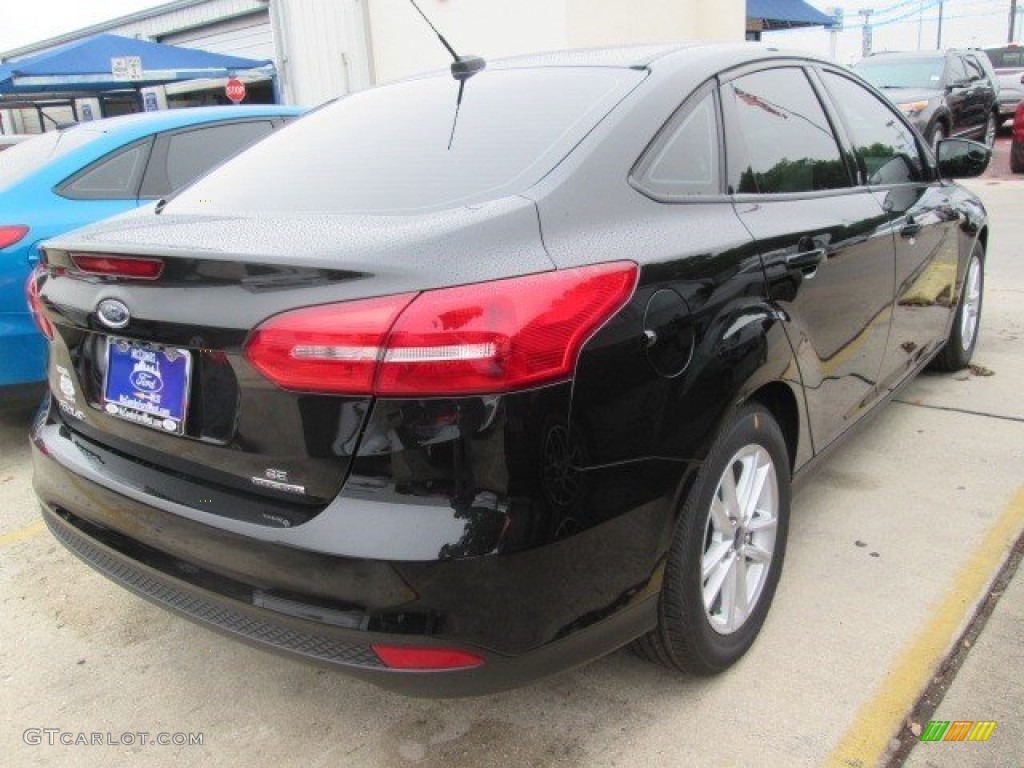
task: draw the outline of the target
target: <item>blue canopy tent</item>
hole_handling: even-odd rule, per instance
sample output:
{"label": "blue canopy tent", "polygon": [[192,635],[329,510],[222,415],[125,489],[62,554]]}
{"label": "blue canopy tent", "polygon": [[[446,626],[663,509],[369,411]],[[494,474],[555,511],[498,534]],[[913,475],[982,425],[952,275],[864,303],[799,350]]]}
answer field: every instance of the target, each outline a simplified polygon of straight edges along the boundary
{"label": "blue canopy tent", "polygon": [[229,77],[239,71],[262,69],[273,75],[273,63],[268,60],[255,60],[106,34],[98,34],[24,59],[0,65],[0,94],[56,93],[85,92],[94,93],[138,88],[196,79]]}
{"label": "blue canopy tent", "polygon": [[57,97],[67,100],[83,96],[95,96],[122,91],[134,91],[137,95],[141,88],[193,80],[232,77],[241,72],[252,72],[272,80],[276,75],[272,61],[250,59],[163,44],[109,34],[97,34],[21,60],[0,64],[0,109],[22,106],[34,106]]}
{"label": "blue canopy tent", "polygon": [[746,8],[748,39],[760,39],[761,31],[768,31],[816,26],[830,28],[836,23],[836,19],[823,13],[802,0],[747,0]]}

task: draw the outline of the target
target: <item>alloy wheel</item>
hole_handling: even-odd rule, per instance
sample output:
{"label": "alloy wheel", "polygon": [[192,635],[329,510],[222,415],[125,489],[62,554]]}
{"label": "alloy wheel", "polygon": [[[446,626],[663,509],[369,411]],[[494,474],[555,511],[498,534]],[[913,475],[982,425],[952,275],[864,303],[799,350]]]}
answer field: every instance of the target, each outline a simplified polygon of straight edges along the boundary
{"label": "alloy wheel", "polygon": [[963,306],[961,317],[960,339],[962,347],[965,351],[971,349],[977,332],[981,303],[981,268],[980,261],[976,256],[972,256],[969,267],[964,289]]}
{"label": "alloy wheel", "polygon": [[712,628],[720,634],[732,634],[742,627],[757,606],[770,570],[775,549],[779,509],[778,479],[775,466],[769,453],[760,445],[750,444],[739,450],[724,469],[711,503],[705,529],[701,579],[705,614]]}

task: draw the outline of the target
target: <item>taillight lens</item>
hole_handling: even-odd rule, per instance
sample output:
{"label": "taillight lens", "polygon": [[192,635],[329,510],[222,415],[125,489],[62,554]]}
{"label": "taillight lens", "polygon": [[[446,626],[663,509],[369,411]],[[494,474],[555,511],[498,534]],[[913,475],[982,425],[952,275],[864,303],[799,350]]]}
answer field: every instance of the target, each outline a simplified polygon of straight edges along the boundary
{"label": "taillight lens", "polygon": [[483,658],[475,654],[455,649],[423,647],[389,646],[375,644],[370,647],[388,669],[413,670],[450,670],[477,667],[484,663]]}
{"label": "taillight lens", "polygon": [[398,315],[417,294],[404,294],[380,298],[312,307],[275,316],[254,331],[245,346],[245,356],[254,367],[279,386],[295,390],[353,394],[372,394],[375,371],[388,332]]}
{"label": "taillight lens", "polygon": [[41,266],[37,266],[29,275],[25,288],[26,297],[29,309],[38,328],[48,340],[52,340],[54,336],[54,328],[43,313],[38,287],[38,280],[45,270]]}
{"label": "taillight lens", "polygon": [[162,260],[138,257],[127,257],[99,254],[70,253],[71,259],[79,271],[90,274],[140,279],[156,279],[162,274],[164,264]]}
{"label": "taillight lens", "polygon": [[29,228],[21,225],[0,225],[0,249],[4,249],[17,243],[28,233]]}
{"label": "taillight lens", "polygon": [[438,396],[512,391],[569,379],[585,340],[624,305],[634,290],[637,265],[626,261],[430,291],[305,308],[273,317],[256,329],[245,346],[245,357],[268,378],[285,389],[359,395],[402,396]]}

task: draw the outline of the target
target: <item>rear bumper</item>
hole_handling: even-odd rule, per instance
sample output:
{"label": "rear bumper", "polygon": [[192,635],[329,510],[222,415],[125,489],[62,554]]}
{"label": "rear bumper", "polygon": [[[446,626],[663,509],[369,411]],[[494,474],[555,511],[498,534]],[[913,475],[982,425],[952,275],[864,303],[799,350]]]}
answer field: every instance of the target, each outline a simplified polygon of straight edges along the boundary
{"label": "rear bumper", "polygon": [[[370,647],[371,643],[447,646],[439,642],[410,641],[408,636],[369,632],[300,619],[231,598],[189,580],[174,577],[132,549],[127,539],[101,530],[68,513],[43,506],[43,518],[54,536],[77,557],[120,585],[162,607],[209,628],[255,646],[336,668],[390,690],[411,696],[442,697],[482,695],[514,687],[584,664],[620,647],[653,627],[656,599],[643,600],[585,630],[521,656],[510,657],[471,647],[463,647],[485,658],[483,665],[470,669],[438,671],[406,671],[386,669]],[[193,570],[191,578],[204,575]]]}
{"label": "rear bumper", "polygon": [[[68,549],[120,585],[195,622],[260,647],[332,666],[392,690],[422,696],[479,695],[516,686],[587,663],[620,647],[654,627],[663,551],[664,505],[648,505],[564,539],[523,552],[418,562],[367,558],[295,547],[198,522],[161,508],[163,501],[103,481],[102,475],[88,475],[69,460],[76,451],[102,473],[104,458],[101,447],[81,441],[44,407],[33,433],[34,482],[48,526]],[[475,653],[485,661],[476,668],[441,671],[398,671],[386,668],[370,647],[374,644],[457,649]]]}
{"label": "rear bumper", "polygon": [[1018,104],[1024,97],[1024,92],[1017,90],[1010,92],[1003,90],[1000,95],[999,102],[1000,115],[1002,119],[1006,119],[1012,117]]}

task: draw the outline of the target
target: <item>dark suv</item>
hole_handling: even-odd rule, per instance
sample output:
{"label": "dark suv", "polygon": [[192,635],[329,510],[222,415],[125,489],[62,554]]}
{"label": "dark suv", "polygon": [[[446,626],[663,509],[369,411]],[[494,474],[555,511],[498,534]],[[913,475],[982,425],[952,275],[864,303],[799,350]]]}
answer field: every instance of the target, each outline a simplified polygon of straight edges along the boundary
{"label": "dark suv", "polygon": [[1013,117],[1017,106],[1024,98],[1024,88],[1021,80],[1024,75],[1024,49],[1019,44],[1013,43],[1002,47],[986,48],[985,52],[995,70],[1000,85],[999,106],[1001,121]]}
{"label": "dark suv", "polygon": [[941,139],[951,136],[977,139],[992,147],[999,121],[999,88],[980,52],[951,50],[946,52],[879,53],[864,59],[855,66],[857,73],[882,90],[904,113],[934,147]]}

